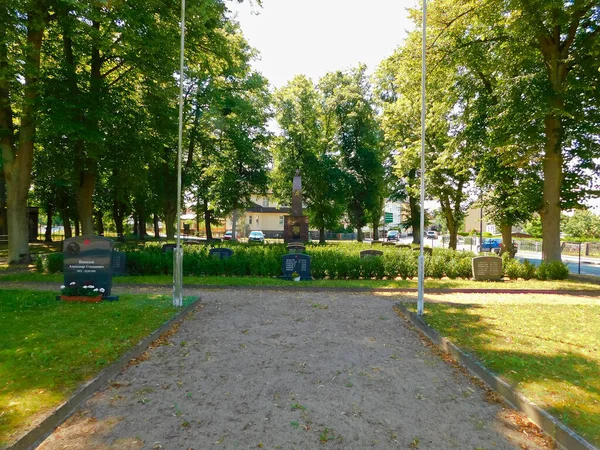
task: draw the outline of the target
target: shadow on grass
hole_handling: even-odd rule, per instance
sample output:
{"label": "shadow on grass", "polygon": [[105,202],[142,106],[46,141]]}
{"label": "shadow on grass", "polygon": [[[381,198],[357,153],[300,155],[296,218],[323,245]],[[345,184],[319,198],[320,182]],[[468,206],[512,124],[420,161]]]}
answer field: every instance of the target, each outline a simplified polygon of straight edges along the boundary
{"label": "shadow on grass", "polygon": [[[471,353],[487,367],[495,372],[529,398],[596,445],[600,443],[600,363],[598,356],[598,329],[593,322],[585,325],[573,319],[588,316],[599,322],[600,307],[582,307],[577,316],[572,316],[574,308],[556,307],[550,305],[520,306],[503,306],[468,304],[428,303],[424,319],[429,325],[463,349]],[[555,317],[556,321],[549,320],[548,317]]]}

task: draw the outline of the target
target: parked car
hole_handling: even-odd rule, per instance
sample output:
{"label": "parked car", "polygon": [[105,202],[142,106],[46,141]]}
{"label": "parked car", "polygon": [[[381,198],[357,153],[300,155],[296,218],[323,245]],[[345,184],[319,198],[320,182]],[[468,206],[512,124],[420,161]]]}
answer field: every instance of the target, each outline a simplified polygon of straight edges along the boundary
{"label": "parked car", "polygon": [[[502,238],[484,238],[481,246],[477,245],[477,252],[493,252],[499,254],[501,250],[502,246]],[[512,242],[513,249],[513,253],[516,253],[518,249],[518,246],[516,242]]]}
{"label": "parked car", "polygon": [[232,238],[232,231],[230,230],[231,231],[226,231],[224,235],[223,236],[223,240],[231,240]]}
{"label": "parked car", "polygon": [[395,230],[392,230],[387,233],[387,241],[399,241],[400,235],[400,233],[399,232]]}
{"label": "parked car", "polygon": [[264,233],[261,231],[251,231],[248,237],[248,242],[259,242],[264,243]]}
{"label": "parked car", "polygon": [[438,238],[438,234],[436,231],[430,230],[428,231],[426,231],[425,236],[427,239],[436,239]]}

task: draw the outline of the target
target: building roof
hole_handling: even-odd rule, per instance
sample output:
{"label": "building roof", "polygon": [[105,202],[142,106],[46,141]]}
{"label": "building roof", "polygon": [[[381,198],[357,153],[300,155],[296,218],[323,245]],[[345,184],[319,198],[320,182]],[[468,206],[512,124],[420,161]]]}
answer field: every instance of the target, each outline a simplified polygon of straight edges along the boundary
{"label": "building roof", "polygon": [[289,213],[291,209],[290,207],[286,207],[282,206],[278,207],[265,207],[253,202],[252,202],[250,207],[246,209],[246,212],[250,212],[271,213]]}

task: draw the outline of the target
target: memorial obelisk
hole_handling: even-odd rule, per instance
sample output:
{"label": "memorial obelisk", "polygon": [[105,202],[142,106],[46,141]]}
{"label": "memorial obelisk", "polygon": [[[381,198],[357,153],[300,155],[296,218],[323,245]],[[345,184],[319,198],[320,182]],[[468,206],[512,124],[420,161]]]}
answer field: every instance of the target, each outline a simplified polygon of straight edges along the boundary
{"label": "memorial obelisk", "polygon": [[284,217],[284,239],[285,243],[296,242],[308,243],[308,217],[303,215],[302,210],[302,203],[303,199],[302,194],[302,182],[299,170],[296,170],[296,174],[293,179],[292,192],[292,208],[291,215]]}

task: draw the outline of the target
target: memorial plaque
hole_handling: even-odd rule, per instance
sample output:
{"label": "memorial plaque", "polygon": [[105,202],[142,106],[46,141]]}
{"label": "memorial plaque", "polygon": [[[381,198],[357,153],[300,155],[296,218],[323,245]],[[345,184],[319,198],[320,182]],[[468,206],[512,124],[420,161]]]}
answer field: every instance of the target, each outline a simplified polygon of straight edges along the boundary
{"label": "memorial plaque", "polygon": [[399,248],[404,248],[411,249],[411,245],[407,244],[396,244],[396,247]]}
{"label": "memorial plaque", "polygon": [[126,273],[126,252],[113,251],[112,256],[112,260],[111,264],[112,266],[113,275],[121,275]]}
{"label": "memorial plaque", "polygon": [[105,288],[104,297],[110,296],[112,285],[112,265],[113,241],[106,238],[95,236],[82,236],[65,239],[63,249],[64,263],[63,270],[65,287],[74,281],[78,286],[88,285],[92,285],[96,288]]}
{"label": "memorial plaque", "polygon": [[[424,255],[432,255],[432,248],[428,247],[424,247],[423,251]],[[419,252],[420,254],[420,249],[421,248],[417,247],[413,249],[415,252]]]}
{"label": "memorial plaque", "polygon": [[396,243],[394,242],[390,242],[386,241],[381,243],[383,244],[381,245],[386,246],[396,246]]}
{"label": "memorial plaque", "polygon": [[289,243],[287,247],[288,251],[288,252],[293,253],[291,252],[301,253],[305,251],[306,249],[304,245],[300,243],[295,243],[291,242],[293,243]]}
{"label": "memorial plaque", "polygon": [[361,259],[367,257],[378,257],[383,255],[383,251],[377,250],[364,250],[360,252],[360,257]]}
{"label": "memorial plaque", "polygon": [[177,247],[176,244],[164,244],[162,247],[163,254],[164,253],[171,251],[172,251]]}
{"label": "memorial plaque", "polygon": [[296,253],[297,254],[289,254],[282,256],[282,278],[287,279],[293,279],[292,275],[295,271],[299,275],[301,280],[313,280],[310,271],[310,264],[311,260],[310,256]]}
{"label": "memorial plaque", "polygon": [[488,280],[497,281],[501,281],[503,275],[502,258],[490,256],[481,256],[472,258],[472,271],[474,279],[478,281]]}
{"label": "memorial plaque", "polygon": [[209,250],[209,256],[212,257],[220,259],[228,259],[232,256],[233,252],[233,250],[228,248],[213,248]]}

